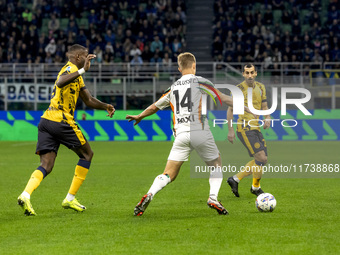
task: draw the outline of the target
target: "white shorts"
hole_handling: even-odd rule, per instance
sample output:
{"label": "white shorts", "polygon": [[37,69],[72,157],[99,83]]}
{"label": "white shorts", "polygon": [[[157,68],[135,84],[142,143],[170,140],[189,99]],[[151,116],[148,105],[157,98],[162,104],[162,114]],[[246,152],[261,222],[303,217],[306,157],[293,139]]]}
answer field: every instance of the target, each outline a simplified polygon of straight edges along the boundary
{"label": "white shorts", "polygon": [[203,131],[199,131],[183,132],[177,135],[176,137],[169,155],[168,160],[179,161],[188,161],[189,156],[192,150],[196,150],[201,159],[206,162],[214,160],[219,157],[219,151],[216,145],[212,134],[210,130]]}

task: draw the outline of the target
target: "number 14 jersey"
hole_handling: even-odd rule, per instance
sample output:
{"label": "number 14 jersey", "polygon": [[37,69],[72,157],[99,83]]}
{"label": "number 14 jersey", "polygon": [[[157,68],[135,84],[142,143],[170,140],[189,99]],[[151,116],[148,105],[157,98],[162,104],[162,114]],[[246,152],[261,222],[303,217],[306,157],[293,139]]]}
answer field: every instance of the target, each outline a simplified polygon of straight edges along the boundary
{"label": "number 14 jersey", "polygon": [[183,75],[183,76],[174,83],[171,86],[155,104],[161,110],[170,106],[173,112],[174,135],[177,135],[182,132],[201,130],[209,130],[208,122],[206,118],[207,106],[207,94],[213,98],[217,96],[217,92],[212,83],[208,80],[202,77],[191,74]]}

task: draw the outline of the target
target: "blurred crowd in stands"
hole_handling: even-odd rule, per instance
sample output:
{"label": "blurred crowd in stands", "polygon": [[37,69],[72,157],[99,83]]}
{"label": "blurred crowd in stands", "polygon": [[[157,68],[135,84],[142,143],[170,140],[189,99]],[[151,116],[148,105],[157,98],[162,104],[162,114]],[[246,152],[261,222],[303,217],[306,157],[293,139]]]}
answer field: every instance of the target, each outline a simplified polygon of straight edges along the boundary
{"label": "blurred crowd in stands", "polygon": [[118,0],[114,1],[106,0],[75,0],[71,1],[61,0],[23,0],[19,1],[11,0],[0,0],[0,63],[62,63],[66,61],[66,53],[69,46],[76,43],[86,46],[90,52],[97,55],[95,62],[107,64],[121,62],[129,62],[137,66],[146,62],[157,62],[170,65],[185,48],[186,8],[184,0]]}
{"label": "blurred crowd in stands", "polygon": [[[85,46],[97,56],[95,62],[106,64],[124,62],[133,64],[135,68],[149,62],[155,62],[170,66],[185,48],[186,18],[186,8],[185,0],[76,0],[72,1],[60,0],[0,0],[0,63],[62,63],[66,61],[66,50],[71,45],[77,43]],[[214,8],[212,56],[216,62],[262,62],[267,69],[274,68],[276,63],[285,62],[323,62],[340,61],[340,1],[336,0],[323,1],[319,0],[255,0],[251,2],[244,0],[214,0]]]}
{"label": "blurred crowd in stands", "polygon": [[335,61],[340,61],[339,37],[340,33],[340,1],[336,0],[325,1],[317,0],[273,0],[259,1],[255,0],[250,2],[245,0],[215,0],[214,5],[214,10],[212,55],[215,61],[222,62],[260,62],[264,63],[264,67],[269,69],[274,68],[281,62],[315,62],[319,63]]}

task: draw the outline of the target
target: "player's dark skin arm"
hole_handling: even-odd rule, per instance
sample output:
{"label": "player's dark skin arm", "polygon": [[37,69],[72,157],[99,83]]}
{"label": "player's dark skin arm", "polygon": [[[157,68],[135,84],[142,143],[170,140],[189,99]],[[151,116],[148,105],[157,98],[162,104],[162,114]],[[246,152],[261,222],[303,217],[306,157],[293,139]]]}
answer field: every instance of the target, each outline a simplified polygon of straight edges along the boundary
{"label": "player's dark skin arm", "polygon": [[[75,55],[68,54],[70,62],[74,63],[78,68],[79,70],[82,65],[83,65],[84,71],[86,72],[89,70],[90,66],[90,61],[96,57],[97,56],[93,54],[89,54],[85,56],[83,55],[86,54],[87,50],[84,54],[79,54],[79,53]],[[73,73],[62,75],[61,75],[56,83],[56,85],[60,88],[61,88],[67,85],[75,79],[79,77],[80,75],[78,71],[77,71]]]}
{"label": "player's dark skin arm", "polygon": [[77,70],[76,72],[68,74],[62,75],[61,75],[56,83],[56,85],[60,88],[61,88],[67,85],[80,76],[80,75]]}
{"label": "player's dark skin arm", "polygon": [[135,120],[134,126],[135,125],[137,125],[142,119],[155,113],[160,109],[157,107],[156,107],[155,103],[154,103],[144,110],[141,114],[137,115],[127,115],[126,118],[127,120],[128,118],[129,122]]}
{"label": "player's dark skin arm", "polygon": [[94,109],[105,110],[108,112],[108,115],[111,119],[115,111],[115,109],[112,105],[104,103],[97,99],[93,97],[92,96],[87,89],[84,89],[80,91],[80,96],[84,103],[88,106]]}

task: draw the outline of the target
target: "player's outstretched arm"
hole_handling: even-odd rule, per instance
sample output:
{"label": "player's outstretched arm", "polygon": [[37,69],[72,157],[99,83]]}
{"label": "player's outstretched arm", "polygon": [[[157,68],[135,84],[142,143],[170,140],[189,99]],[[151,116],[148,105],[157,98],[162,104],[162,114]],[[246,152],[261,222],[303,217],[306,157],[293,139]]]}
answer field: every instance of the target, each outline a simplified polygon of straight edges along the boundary
{"label": "player's outstretched arm", "polygon": [[126,118],[127,119],[130,121],[128,122],[135,121],[134,125],[137,125],[142,119],[155,113],[160,109],[154,103],[144,110],[141,114],[137,115],[127,115]]}
{"label": "player's outstretched arm", "polygon": [[105,110],[108,112],[108,115],[111,119],[114,114],[115,110],[115,108],[110,104],[106,104],[95,98],[89,93],[88,89],[84,89],[80,91],[80,96],[85,104],[90,107],[94,109]]}
{"label": "player's outstretched arm", "polygon": [[[230,96],[226,95],[218,90],[216,89],[220,97],[222,102],[223,102],[232,108],[233,106],[233,98]],[[246,106],[244,106],[244,110],[247,112],[252,114],[252,113],[248,107]]]}
{"label": "player's outstretched arm", "polygon": [[[83,72],[79,70],[75,72],[69,74],[61,75],[56,83],[56,85],[60,88],[61,88],[67,85],[75,79],[79,77]],[[88,71],[90,67],[90,63],[91,59],[95,58],[97,56],[93,54],[89,54],[86,58],[83,69],[85,69],[82,71],[86,72]]]}
{"label": "player's outstretched arm", "polygon": [[228,96],[216,89],[218,93],[218,94],[220,97],[221,101],[229,106],[231,106],[232,108],[233,104],[233,98],[230,96]]}

